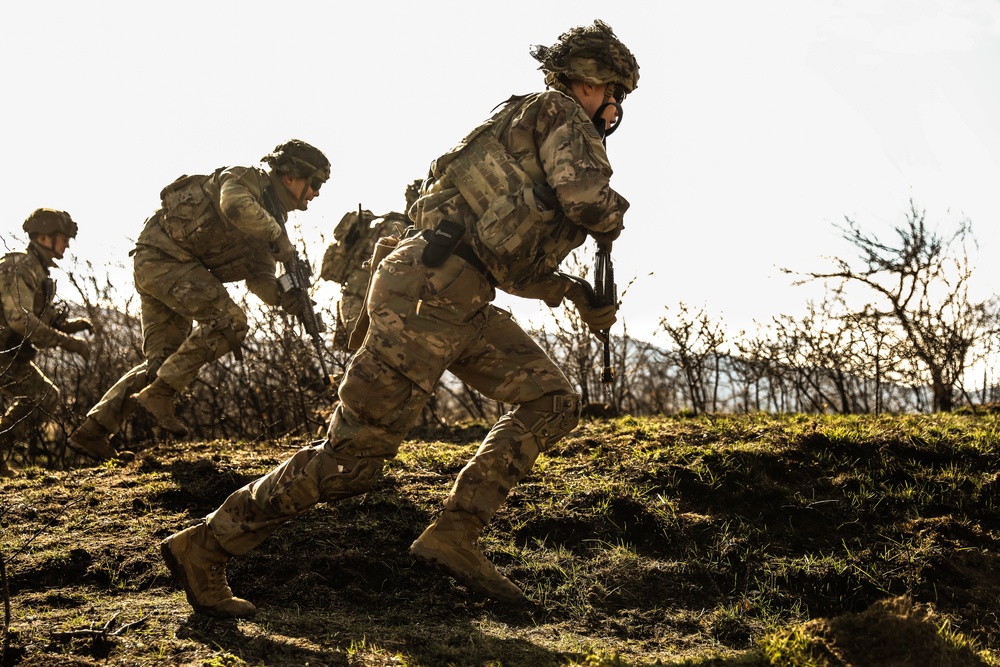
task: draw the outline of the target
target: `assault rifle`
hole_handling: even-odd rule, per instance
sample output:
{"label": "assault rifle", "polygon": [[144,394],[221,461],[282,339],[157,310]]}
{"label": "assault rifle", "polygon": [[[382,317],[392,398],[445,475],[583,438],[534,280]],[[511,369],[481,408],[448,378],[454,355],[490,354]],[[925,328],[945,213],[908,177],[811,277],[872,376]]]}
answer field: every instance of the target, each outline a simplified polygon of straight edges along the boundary
{"label": "assault rifle", "polygon": [[[604,248],[599,245],[595,258],[594,292],[597,306],[604,306],[615,305],[617,301],[617,287],[615,283],[613,265],[611,257],[610,248]],[[603,345],[603,360],[602,383],[611,383],[615,379],[611,363],[610,344],[610,329],[602,332],[604,338]]]}
{"label": "assault rifle", "polygon": [[[283,263],[284,273],[278,280],[283,293],[299,289],[303,307],[300,319],[316,350],[324,385],[328,387],[333,383],[325,362],[325,349],[321,335],[326,329],[321,317],[314,309],[310,294],[312,267],[300,258],[297,250],[293,250],[292,258]],[[264,205],[286,233],[287,214],[275,201],[270,186],[263,190]]]}

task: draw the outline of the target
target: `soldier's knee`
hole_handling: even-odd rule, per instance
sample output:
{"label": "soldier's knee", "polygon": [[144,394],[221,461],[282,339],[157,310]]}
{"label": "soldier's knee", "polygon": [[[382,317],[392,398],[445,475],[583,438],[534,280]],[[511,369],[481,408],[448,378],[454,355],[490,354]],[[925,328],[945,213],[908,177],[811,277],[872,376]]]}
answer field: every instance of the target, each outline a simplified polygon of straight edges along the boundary
{"label": "soldier's knee", "polygon": [[245,339],[249,331],[249,325],[245,316],[238,319],[235,318],[231,320],[230,326],[238,338],[241,342]]}
{"label": "soldier's knee", "polygon": [[209,328],[221,332],[232,348],[235,349],[244,341],[249,331],[249,325],[246,313],[236,304],[231,302],[227,305],[224,315],[209,325]]}
{"label": "soldier's knee", "polygon": [[380,477],[384,466],[384,460],[372,458],[358,458],[342,455],[334,456],[341,473],[330,476],[323,480],[320,486],[320,498],[325,501],[331,501],[360,495],[369,491]]}
{"label": "soldier's knee", "polygon": [[249,490],[254,503],[260,508],[279,516],[290,516],[304,511],[319,501],[319,496],[317,480],[309,472],[315,461],[322,453],[321,446],[314,445],[300,450],[276,469],[250,485]]}
{"label": "soldier's knee", "polygon": [[330,451],[328,442],[318,443],[301,450],[279,467],[250,487],[250,494],[257,506],[278,516],[291,516],[302,512],[321,501],[331,502],[363,494],[370,490],[381,475],[385,460],[378,458],[358,457],[342,451]]}
{"label": "soldier's knee", "polygon": [[227,314],[229,321],[229,325],[240,335],[241,339],[246,336],[249,330],[248,318],[246,312],[233,302],[229,308]]}
{"label": "soldier's knee", "polygon": [[539,440],[540,450],[544,451],[575,428],[579,422],[581,406],[581,395],[574,393],[547,394],[546,396],[520,404],[513,413]]}

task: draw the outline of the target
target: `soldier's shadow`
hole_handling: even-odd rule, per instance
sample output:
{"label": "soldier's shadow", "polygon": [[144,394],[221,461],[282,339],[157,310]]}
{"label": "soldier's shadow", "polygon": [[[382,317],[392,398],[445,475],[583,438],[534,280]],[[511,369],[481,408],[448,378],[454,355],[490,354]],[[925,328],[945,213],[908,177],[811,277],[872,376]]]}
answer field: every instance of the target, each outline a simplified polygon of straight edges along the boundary
{"label": "soldier's shadow", "polygon": [[517,627],[538,625],[540,610],[530,607],[510,608],[466,590],[449,577],[418,563],[408,553],[408,547],[434,516],[403,493],[390,474],[365,496],[328,505],[320,504],[281,528],[253,551],[230,562],[229,581],[235,595],[247,598],[259,606],[257,617],[248,622],[217,621],[193,613],[178,632],[211,646],[218,646],[247,660],[270,665],[351,664],[350,655],[365,650],[403,656],[408,664],[464,664],[469,657],[478,663],[489,662],[489,656],[505,656],[503,664],[545,665],[559,663],[558,654],[524,639],[491,635],[481,629],[483,619],[495,621],[487,626]]}

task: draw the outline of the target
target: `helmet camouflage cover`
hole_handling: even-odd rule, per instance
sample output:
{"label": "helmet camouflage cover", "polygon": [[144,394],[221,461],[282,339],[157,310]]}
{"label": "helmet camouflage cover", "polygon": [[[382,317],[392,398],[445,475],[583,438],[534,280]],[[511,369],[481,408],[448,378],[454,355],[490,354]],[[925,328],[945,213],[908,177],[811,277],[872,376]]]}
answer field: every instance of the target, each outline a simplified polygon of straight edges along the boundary
{"label": "helmet camouflage cover", "polygon": [[330,176],[330,162],[320,150],[302,140],[292,139],[276,146],[272,152],[262,158],[261,161],[267,164],[274,172],[304,178],[322,183],[328,180]]}
{"label": "helmet camouflage cover", "polygon": [[531,55],[542,64],[538,67],[546,74],[546,83],[550,85],[565,80],[577,80],[596,85],[611,83],[619,84],[625,88],[625,92],[631,92],[636,89],[639,76],[639,67],[635,58],[629,50],[616,36],[610,26],[599,20],[595,20],[593,26],[581,26],[573,28],[561,35],[555,44],[548,46],[535,45],[530,50]]}
{"label": "helmet camouflage cover", "polygon": [[39,208],[30,214],[21,227],[28,235],[61,233],[70,238],[75,238],[78,230],[77,224],[67,212],[48,208]]}
{"label": "helmet camouflage cover", "polygon": [[404,212],[407,212],[409,209],[416,201],[419,197],[423,179],[416,179],[407,186],[404,195],[406,208]]}

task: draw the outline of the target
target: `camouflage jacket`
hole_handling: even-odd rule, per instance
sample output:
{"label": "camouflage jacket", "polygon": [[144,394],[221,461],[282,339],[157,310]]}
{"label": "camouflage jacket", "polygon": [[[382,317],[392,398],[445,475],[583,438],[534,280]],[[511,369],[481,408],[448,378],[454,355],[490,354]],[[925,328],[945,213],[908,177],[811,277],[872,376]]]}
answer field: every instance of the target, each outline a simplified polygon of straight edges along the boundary
{"label": "camouflage jacket", "polygon": [[219,168],[211,175],[183,176],[161,191],[161,208],[147,220],[137,240],[137,246],[151,246],[180,261],[198,261],[222,282],[246,281],[248,288],[270,305],[276,305],[279,298],[275,275],[276,263],[268,246],[282,234],[282,227],[264,207],[264,191],[271,181],[267,171],[250,167]]}
{"label": "camouflage jacket", "polygon": [[379,238],[392,234],[397,226],[404,227],[409,225],[409,220],[403,213],[391,212],[379,217],[375,216],[371,211],[363,210],[359,219],[359,212],[348,212],[340,221],[334,231],[334,242],[325,250],[320,274],[323,279],[335,282],[341,285],[343,295],[363,297],[367,289],[371,269],[364,263],[372,257],[375,245]]}
{"label": "camouflage jacket", "polygon": [[[467,240],[497,281],[499,288],[515,294],[558,301],[565,290],[555,277],[555,270],[570,252],[584,242],[588,233],[604,234],[623,229],[623,215],[630,204],[609,186],[612,172],[605,148],[590,119],[576,100],[558,91],[550,91],[512,98],[488,121],[474,130],[457,147],[434,162],[420,197],[410,212],[418,229],[434,228],[443,218],[463,222],[468,229]],[[469,197],[462,194],[449,169],[464,148],[482,142],[483,137],[495,139],[520,171],[527,175],[528,186],[522,195],[522,200],[534,192],[544,194],[550,209],[532,233],[524,234],[529,240],[519,244],[508,255],[497,254],[496,245],[484,241],[481,215],[477,214]],[[485,180],[492,179],[487,166]],[[531,205],[544,208],[532,198]]]}
{"label": "camouflage jacket", "polygon": [[0,261],[0,295],[3,321],[0,330],[0,351],[8,351],[26,340],[39,349],[57,346],[67,335],[52,326],[57,317],[53,303],[55,295],[55,282],[49,277],[49,267],[34,246],[30,244],[25,251],[8,253]]}

